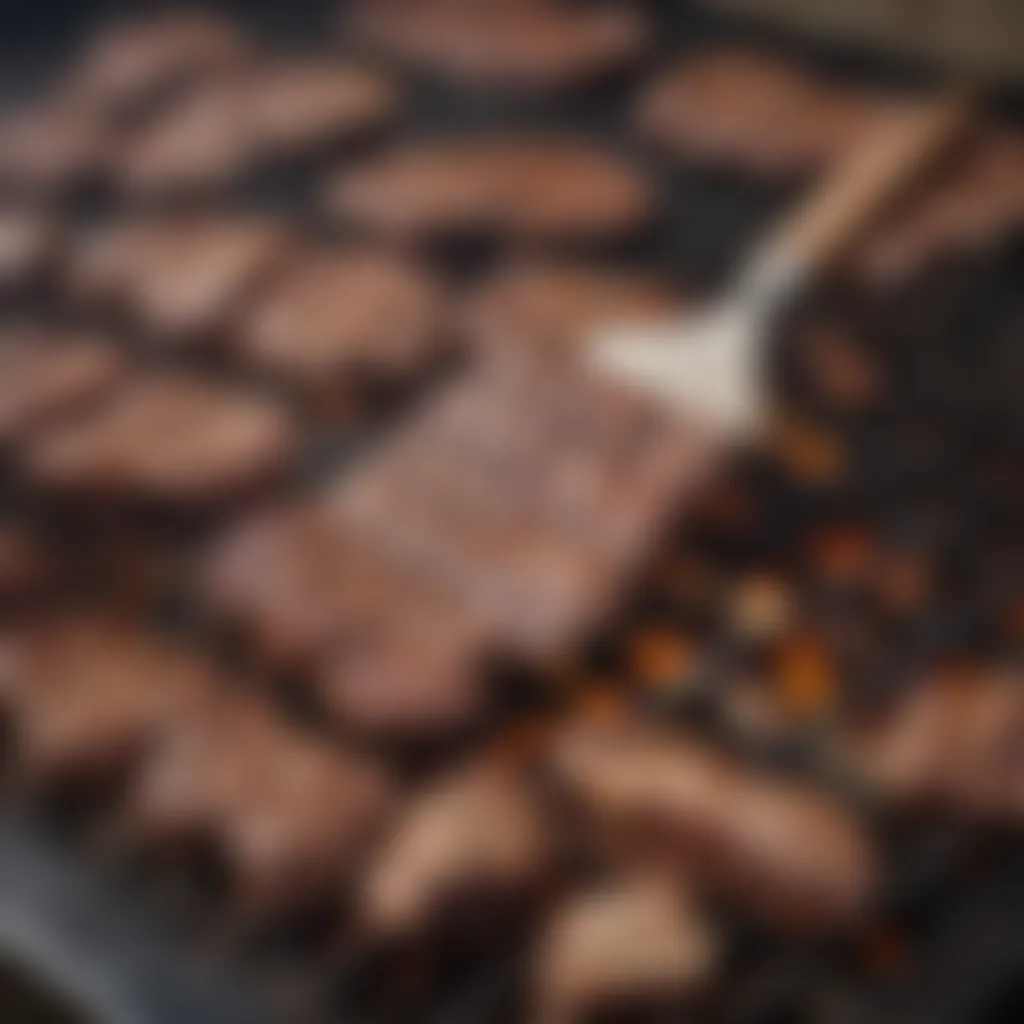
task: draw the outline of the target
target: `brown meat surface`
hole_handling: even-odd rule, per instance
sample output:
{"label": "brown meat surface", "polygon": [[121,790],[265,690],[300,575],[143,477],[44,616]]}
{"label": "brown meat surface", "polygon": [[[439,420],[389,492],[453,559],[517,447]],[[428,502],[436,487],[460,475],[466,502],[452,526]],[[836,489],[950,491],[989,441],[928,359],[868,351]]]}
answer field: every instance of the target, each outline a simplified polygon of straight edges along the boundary
{"label": "brown meat surface", "polygon": [[344,26],[373,49],[405,63],[461,83],[481,87],[538,90],[562,89],[590,82],[635,63],[644,54],[650,42],[649,27],[639,11],[625,5],[587,9],[549,4],[460,4],[398,0],[373,0],[359,4]]}
{"label": "brown meat surface", "polygon": [[423,142],[408,144],[338,173],[328,183],[326,198],[330,210],[339,217],[387,237],[412,241],[483,235],[532,242],[614,241],[647,225],[657,206],[653,186],[637,167],[598,146],[579,139],[553,136]]}

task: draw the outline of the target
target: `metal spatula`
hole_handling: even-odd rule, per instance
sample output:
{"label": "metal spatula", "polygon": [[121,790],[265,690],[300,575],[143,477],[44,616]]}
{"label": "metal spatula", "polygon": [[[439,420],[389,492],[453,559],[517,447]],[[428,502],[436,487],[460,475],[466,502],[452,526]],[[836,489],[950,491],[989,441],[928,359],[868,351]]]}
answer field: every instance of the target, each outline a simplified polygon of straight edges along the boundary
{"label": "metal spatula", "polygon": [[756,427],[763,412],[766,395],[760,372],[761,360],[775,317],[817,273],[853,242],[866,225],[894,201],[940,154],[964,135],[972,118],[973,102],[959,93],[894,114],[846,160],[751,254],[731,291],[705,311],[681,320],[635,330],[625,325],[602,330],[586,350],[598,368],[620,380],[647,391],[698,423],[740,438]]}

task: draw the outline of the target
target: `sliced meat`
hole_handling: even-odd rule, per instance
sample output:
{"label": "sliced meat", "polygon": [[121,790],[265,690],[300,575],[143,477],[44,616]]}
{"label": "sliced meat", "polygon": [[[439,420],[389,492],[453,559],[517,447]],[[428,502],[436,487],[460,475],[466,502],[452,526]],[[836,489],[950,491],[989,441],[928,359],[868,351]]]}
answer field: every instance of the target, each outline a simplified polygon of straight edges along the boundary
{"label": "sliced meat", "polygon": [[718,941],[709,923],[692,904],[692,899],[656,878],[639,878],[583,891],[566,897],[553,911],[535,954],[534,1020],[556,1024],[575,1024],[607,1018],[612,1014],[635,1014],[643,1011],[678,1012],[712,981],[720,958]]}
{"label": "sliced meat", "polygon": [[22,467],[33,484],[58,493],[135,502],[185,511],[204,511],[274,480],[285,468],[296,444],[292,422],[278,405],[247,393],[220,387],[182,373],[142,377],[123,387],[111,400],[61,429],[50,430],[25,449]]}
{"label": "sliced meat", "polygon": [[897,807],[936,810],[964,818],[1016,822],[1024,815],[1024,690],[1015,674],[951,668],[920,681],[890,707],[852,730],[847,752],[856,773],[876,789],[882,799]]}
{"label": "sliced meat", "polygon": [[399,106],[399,94],[393,83],[383,75],[354,64],[303,61],[270,66],[255,74],[249,97],[249,118],[260,149],[271,157],[289,157],[318,149],[328,144],[360,136],[392,119]]}
{"label": "sliced meat", "polygon": [[494,644],[492,632],[471,607],[444,590],[414,578],[392,593],[390,602],[374,608],[364,622],[352,622],[351,635],[340,640],[327,654],[317,674],[316,685],[321,704],[335,720],[370,737],[398,744],[433,745],[457,735],[480,721],[490,701],[485,678]]}
{"label": "sliced meat", "polygon": [[642,97],[636,116],[643,132],[669,152],[683,158],[773,177],[798,175],[823,169],[851,148],[888,106],[880,97],[865,96],[815,78],[801,67],[766,54],[743,50],[705,53],[672,68],[653,84]]}
{"label": "sliced meat", "polygon": [[154,341],[177,345],[195,345],[220,340],[232,316],[246,299],[250,298],[288,254],[288,238],[280,225],[265,220],[238,218],[202,218],[192,221],[154,224],[148,236],[137,243],[138,262],[126,264],[123,296],[125,306]]}
{"label": "sliced meat", "polygon": [[244,634],[248,647],[277,668],[294,672],[311,670],[344,629],[361,597],[375,591],[376,577],[372,576],[364,553],[354,548],[313,505],[296,503],[253,516],[234,526],[212,546],[202,563],[198,587],[204,603],[217,620]]}
{"label": "sliced meat", "polygon": [[66,80],[65,89],[89,108],[104,116],[135,115],[181,86],[192,86],[212,75],[235,68],[247,58],[248,48],[241,35],[231,23],[210,12],[191,11],[153,14],[132,18],[104,26],[90,41]]}
{"label": "sliced meat", "polygon": [[0,338],[0,446],[15,446],[68,417],[88,410],[110,394],[124,377],[125,366],[116,349],[102,339],[85,332],[33,327],[8,329]]}
{"label": "sliced meat", "polygon": [[555,854],[553,831],[537,794],[510,766],[478,762],[462,768],[427,787],[398,818],[390,839],[378,851],[362,888],[361,911],[365,930],[372,940],[390,942],[430,939],[435,942],[460,937],[483,937],[517,920],[522,924],[554,876]]}
{"label": "sliced meat", "polygon": [[85,786],[122,780],[167,730],[193,714],[201,717],[213,691],[216,672],[203,659],[148,634],[136,625],[93,612],[72,613],[14,628],[0,636],[0,704],[14,726],[16,764],[25,776],[36,784]]}
{"label": "sliced meat", "polygon": [[308,254],[266,287],[244,315],[237,330],[242,359],[311,393],[366,383],[402,383],[427,366],[445,341],[444,304],[440,285],[415,264],[381,253],[354,250]]}
{"label": "sliced meat", "polygon": [[232,530],[211,552],[204,567],[201,588],[208,605],[220,620],[239,627],[264,660],[306,674],[321,705],[333,719],[374,737],[405,742],[450,735],[476,719],[486,703],[481,674],[488,636],[472,611],[450,595],[346,531],[315,507],[301,505],[274,511]]}
{"label": "sliced meat", "polygon": [[415,241],[466,237],[491,236],[533,242],[612,241],[646,226],[657,205],[651,182],[634,166],[595,145],[576,139],[550,137],[436,141],[415,143],[339,173],[328,185],[327,202],[334,214],[386,236]]}
{"label": "sliced meat", "polygon": [[392,784],[376,765],[346,750],[331,746],[289,725],[268,707],[243,697],[225,698],[207,714],[193,717],[167,734],[142,767],[133,788],[129,817],[142,837],[164,849],[208,850],[224,858],[230,887],[252,912],[271,917],[322,908],[337,900],[346,879],[352,877],[369,843],[384,824],[392,801]]}
{"label": "sliced meat", "polygon": [[0,186],[22,195],[48,198],[71,192],[100,178],[107,170],[108,133],[82,110],[75,96],[64,102],[58,98],[36,99],[29,105],[16,107],[0,115]]}
{"label": "sliced meat", "polygon": [[414,66],[462,83],[488,87],[534,90],[560,89],[592,81],[637,62],[650,44],[650,29],[639,11],[625,5],[588,8],[540,4],[458,4],[401,0],[375,0],[359,4],[344,26],[372,48]]}
{"label": "sliced meat", "polygon": [[251,166],[257,155],[257,147],[249,118],[250,86],[245,75],[221,77],[185,94],[136,131],[129,134],[113,154],[113,175],[117,184],[131,196],[142,198],[189,197],[222,189],[235,181]]}
{"label": "sliced meat", "polygon": [[990,127],[975,143],[954,159],[908,202],[870,233],[851,256],[854,275],[869,285],[886,289],[901,285],[940,261],[989,251],[1024,230],[1024,132]]}
{"label": "sliced meat", "polygon": [[42,209],[19,206],[0,209],[0,292],[9,293],[38,284],[54,266],[58,249],[58,231],[55,223]]}
{"label": "sliced meat", "polygon": [[869,836],[846,810],[813,789],[765,776],[695,744],[628,727],[605,730],[592,726],[572,729],[556,747],[553,761],[557,779],[591,822],[612,854],[629,860],[664,857],[694,878],[773,922],[800,930],[830,930],[851,925],[867,910],[875,883],[875,852]]}
{"label": "sliced meat", "polygon": [[290,252],[290,237],[282,224],[269,218],[239,215],[190,215],[172,217],[161,216],[129,218],[83,234],[72,244],[65,275],[67,288],[75,303],[123,314],[144,330],[151,342],[169,345],[202,345],[225,340],[224,333],[240,306],[286,260]]}

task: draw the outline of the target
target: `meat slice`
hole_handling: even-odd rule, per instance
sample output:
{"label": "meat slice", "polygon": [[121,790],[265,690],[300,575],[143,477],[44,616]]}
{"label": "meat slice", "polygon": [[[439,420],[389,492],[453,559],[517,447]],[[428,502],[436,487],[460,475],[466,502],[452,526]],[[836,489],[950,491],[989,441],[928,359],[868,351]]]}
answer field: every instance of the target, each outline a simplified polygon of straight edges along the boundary
{"label": "meat slice", "polygon": [[390,121],[399,107],[398,91],[392,82],[380,73],[353,64],[303,61],[270,65],[254,74],[249,97],[248,116],[259,148],[271,157],[288,157],[316,150],[328,144],[357,137]]}
{"label": "meat slice", "polygon": [[474,343],[496,349],[535,345],[557,351],[585,341],[587,333],[603,326],[622,324],[645,324],[664,320],[680,312],[681,301],[666,283],[648,275],[567,265],[525,264],[506,270],[485,283],[470,300],[462,322],[463,332]]}
{"label": "meat slice", "polygon": [[106,173],[108,133],[82,109],[76,98],[44,97],[6,111],[0,118],[0,185],[20,195],[47,198],[64,195],[94,182]]}
{"label": "meat slice", "polygon": [[396,257],[365,250],[313,252],[299,259],[265,289],[243,316],[237,331],[242,359],[313,394],[368,383],[403,382],[424,368],[437,355],[444,340],[444,303],[439,285],[422,268]]}
{"label": "meat slice", "polygon": [[390,839],[377,851],[361,892],[362,925],[371,940],[390,943],[437,937],[450,939],[485,936],[516,920],[522,923],[552,879],[555,865],[555,845],[552,828],[539,797],[512,766],[489,762],[471,764],[428,786],[399,816]]}
{"label": "meat slice", "polygon": [[191,715],[202,716],[215,686],[216,671],[200,657],[152,636],[136,625],[94,612],[69,613],[9,629],[0,639],[0,704],[13,726],[16,765],[33,784],[87,786],[122,780],[167,730]]}
{"label": "meat slice", "polygon": [[613,1014],[645,1011],[678,1012],[712,981],[720,956],[716,934],[688,896],[681,896],[677,889],[656,878],[639,877],[576,893],[565,898],[554,910],[535,955],[534,1020],[556,1024],[581,1024]]}
{"label": "meat slice", "polygon": [[153,340],[171,345],[199,345],[218,340],[227,329],[231,317],[280,264],[288,251],[288,239],[281,225],[265,220],[240,218],[200,218],[191,222],[156,223],[137,245],[138,262],[126,265],[123,294],[125,306]]}
{"label": "meat slice", "polygon": [[279,670],[295,672],[310,671],[338,637],[360,603],[369,600],[377,581],[363,552],[352,546],[313,505],[296,503],[250,517],[231,527],[205,554],[197,585],[206,608],[218,621],[243,634],[248,648]]}
{"label": "meat slice", "polygon": [[986,252],[1018,234],[1024,227],[1024,132],[989,126],[974,143],[956,157],[913,197],[868,235],[851,257],[854,276],[870,286],[883,289],[899,286],[940,261]]}
{"label": "meat slice", "polygon": [[38,284],[54,265],[58,250],[58,229],[52,218],[42,209],[25,206],[14,206],[0,209],[0,292],[9,293]]}
{"label": "meat slice", "polygon": [[153,375],[132,380],[106,403],[64,427],[48,431],[24,449],[23,468],[31,482],[43,488],[67,494],[135,502],[185,511],[205,511],[271,481],[285,469],[296,442],[292,422],[277,404],[241,391],[217,386],[184,374]]}
{"label": "meat slice", "polygon": [[636,117],[643,132],[669,152],[682,158],[734,168],[768,177],[787,177],[821,170],[851,149],[889,105],[880,97],[865,96],[819,79],[800,67],[769,55],[745,50],[723,50],[706,53],[677,65],[653,83],[641,98]]}
{"label": "meat slice", "polygon": [[368,845],[385,822],[392,799],[392,784],[376,765],[351,752],[327,744],[287,724],[267,706],[242,697],[225,698],[204,716],[194,716],[167,734],[143,765],[133,788],[128,815],[141,837],[166,849],[183,851],[205,849],[224,858],[230,887],[248,909],[259,916],[274,917],[322,908],[336,900],[347,878],[351,878]]}
{"label": "meat slice", "polygon": [[129,195],[139,198],[191,197],[222,189],[237,180],[256,158],[257,148],[249,119],[249,83],[246,75],[232,75],[219,78],[185,94],[136,131],[129,133],[112,156],[112,172],[116,183]]}
{"label": "meat slice", "polygon": [[855,773],[874,788],[883,800],[897,807],[940,811],[960,818],[1015,822],[1024,814],[1024,745],[1021,740],[1024,723],[1024,690],[1014,673],[950,667],[921,680],[888,708],[852,729],[846,752]]}
{"label": "meat slice", "polygon": [[591,82],[638,61],[651,41],[648,26],[639,11],[626,6],[586,8],[552,4],[459,4],[397,0],[362,2],[346,21],[346,28],[374,49],[412,65],[456,81],[484,87],[535,90],[560,89]]}
{"label": "meat slice", "polygon": [[171,218],[158,216],[124,219],[83,234],[72,243],[65,274],[67,288],[75,303],[121,314],[136,322],[154,343],[177,346],[200,346],[223,341],[230,321],[243,302],[280,266],[290,252],[290,236],[279,222],[267,218],[237,215],[188,215]]}
{"label": "meat slice", "polygon": [[481,677],[489,636],[471,609],[460,605],[456,598],[366,544],[314,506],[296,506],[272,511],[231,530],[211,551],[204,566],[201,588],[208,606],[220,620],[240,628],[261,656],[272,664],[305,674],[322,707],[337,721],[371,736],[402,742],[452,734],[477,718],[483,709],[485,694]]}
{"label": "meat slice", "polygon": [[413,143],[343,171],[327,184],[327,204],[336,215],[386,236],[412,241],[484,236],[530,242],[614,241],[647,226],[657,204],[651,183],[638,168],[606,150],[580,139],[553,137],[455,139]]}
{"label": "meat slice", "polygon": [[488,706],[486,671],[493,659],[494,638],[489,625],[458,597],[421,579],[411,578],[391,594],[391,601],[374,608],[369,616],[328,652],[317,673],[316,685],[322,706],[337,720],[373,738],[401,744],[435,744],[455,736],[481,720]]}
{"label": "meat slice", "polygon": [[108,396],[123,378],[125,366],[116,349],[102,339],[85,332],[35,327],[9,328],[0,338],[0,447],[14,447],[68,417],[86,411]]}
{"label": "meat slice", "polygon": [[155,14],[123,20],[102,27],[89,42],[65,82],[65,90],[102,116],[117,117],[137,114],[181,86],[192,86],[209,77],[233,68],[246,59],[248,48],[240,33],[227,21],[209,12],[193,11]]}
{"label": "meat slice", "polygon": [[859,823],[840,806],[811,788],[759,774],[698,745],[627,727],[605,730],[594,726],[572,729],[556,746],[553,761],[556,778],[593,824],[611,854],[629,860],[664,857],[694,878],[776,924],[801,930],[829,930],[851,926],[868,907],[875,883],[875,852],[871,840]]}

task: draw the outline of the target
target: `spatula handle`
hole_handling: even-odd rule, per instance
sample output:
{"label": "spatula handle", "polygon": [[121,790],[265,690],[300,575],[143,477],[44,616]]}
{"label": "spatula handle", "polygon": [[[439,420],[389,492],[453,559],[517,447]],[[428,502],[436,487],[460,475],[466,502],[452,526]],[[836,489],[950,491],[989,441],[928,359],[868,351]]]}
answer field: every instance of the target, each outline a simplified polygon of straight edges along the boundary
{"label": "spatula handle", "polygon": [[887,116],[882,125],[847,157],[772,235],[765,256],[778,254],[785,262],[812,273],[836,258],[885,207],[899,196],[929,165],[968,131],[975,104],[969,96],[960,92]]}

